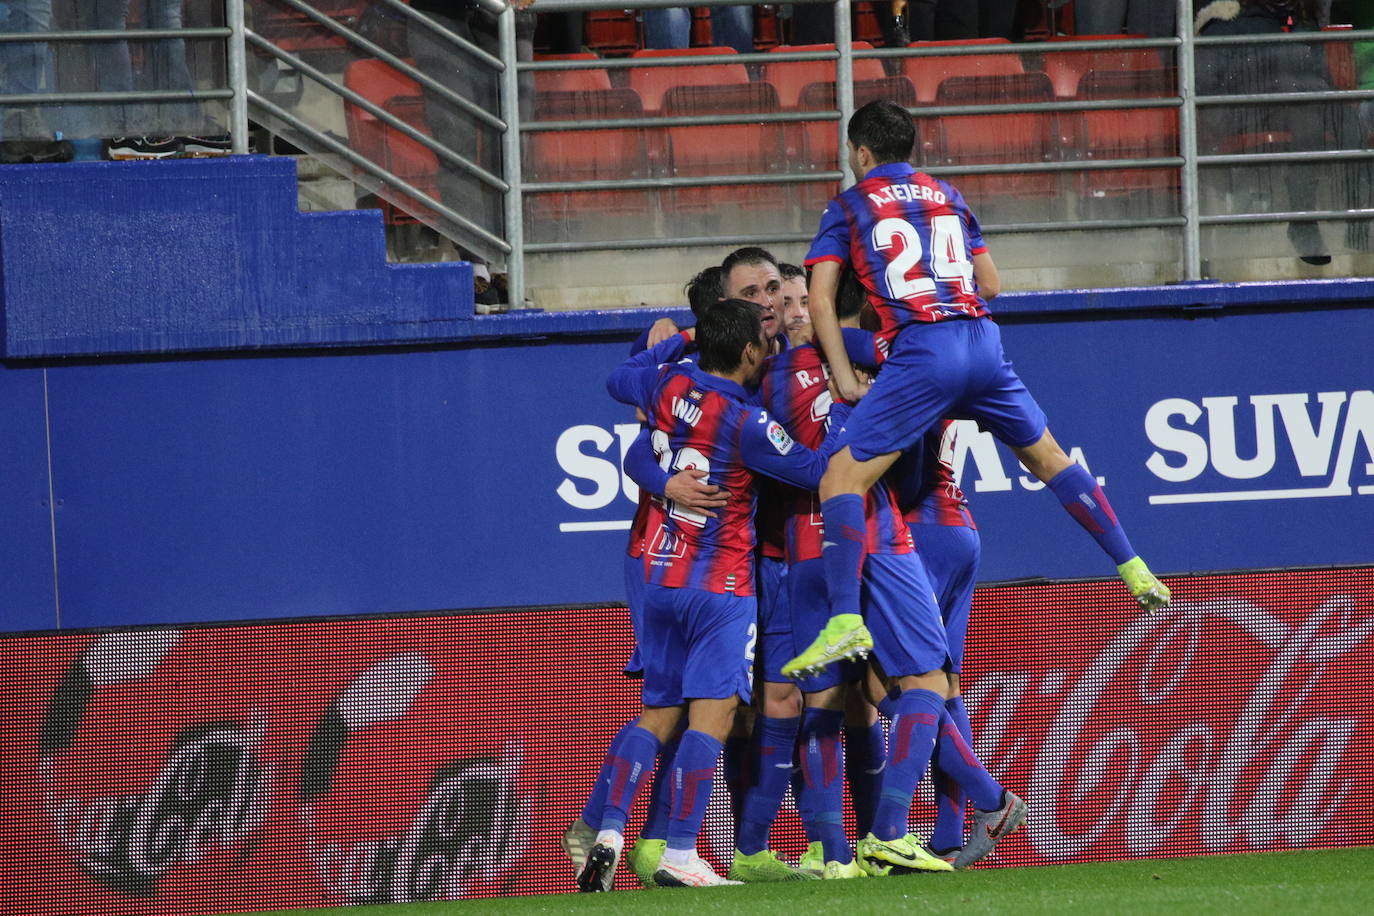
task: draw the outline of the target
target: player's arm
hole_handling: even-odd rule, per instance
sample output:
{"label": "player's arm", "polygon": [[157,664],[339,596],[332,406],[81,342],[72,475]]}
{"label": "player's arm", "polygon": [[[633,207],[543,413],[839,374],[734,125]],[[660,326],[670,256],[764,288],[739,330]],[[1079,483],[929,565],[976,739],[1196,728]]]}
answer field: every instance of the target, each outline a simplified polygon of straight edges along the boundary
{"label": "player's arm", "polygon": [[859,328],[843,327],[841,331],[849,361],[856,366],[871,368],[876,368],[879,364],[874,333]]}
{"label": "player's arm", "polygon": [[974,276],[978,289],[978,295],[985,301],[989,301],[998,295],[1001,290],[1000,276],[990,252],[985,251],[972,255]]}
{"label": "player's arm", "polygon": [[790,437],[780,424],[761,408],[751,408],[742,430],[740,450],[742,462],[751,470],[806,490],[816,490],[828,463],[829,457],[842,445],[842,431],[850,409],[847,405],[836,403],[831,406],[828,435],[819,450],[813,451]]}
{"label": "player's arm", "polygon": [[810,314],[815,339],[831,368],[832,377],[844,401],[854,403],[865,393],[851,366],[842,331],[835,313],[835,298],[844,263],[828,258],[813,263],[811,281],[808,289]]}
{"label": "player's arm", "polygon": [[633,356],[612,372],[607,381],[607,390],[615,400],[648,412],[649,399],[660,374],[659,370],[661,365],[677,362],[684,354],[687,342],[680,333],[651,348]]}
{"label": "player's arm", "polygon": [[710,517],[716,517],[715,510],[723,507],[728,500],[727,494],[719,487],[707,482],[708,472],[692,467],[671,475],[661,465],[652,447],[652,430],[645,426],[625,454],[623,467],[627,475],[645,492],[671,500],[678,505]]}

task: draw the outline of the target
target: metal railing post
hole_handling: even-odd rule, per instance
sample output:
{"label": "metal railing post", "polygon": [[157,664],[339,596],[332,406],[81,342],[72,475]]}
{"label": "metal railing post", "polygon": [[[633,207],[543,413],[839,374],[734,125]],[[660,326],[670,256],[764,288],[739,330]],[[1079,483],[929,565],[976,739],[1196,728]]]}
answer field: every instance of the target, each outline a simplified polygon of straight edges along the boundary
{"label": "metal railing post", "polygon": [[500,94],[505,130],[502,139],[503,177],[509,187],[504,197],[505,239],[510,247],[507,264],[508,302],[510,308],[522,308],[525,301],[525,277],[523,253],[523,211],[521,187],[521,153],[519,73],[517,65],[516,10],[509,3],[498,18],[498,37],[502,60],[507,64],[500,75]]}
{"label": "metal railing post", "polygon": [[855,182],[847,167],[847,125],[855,110],[853,77],[854,67],[852,42],[851,0],[835,0],[835,24],[836,46],[838,53],[836,79],[836,97],[840,118],[838,124],[838,136],[839,166],[842,176],[840,183],[841,188],[846,188]]}
{"label": "metal railing post", "polygon": [[1180,44],[1177,50],[1178,86],[1181,99],[1179,134],[1180,152],[1184,160],[1180,175],[1181,211],[1184,218],[1183,237],[1184,281],[1202,280],[1200,228],[1200,209],[1196,91],[1194,48],[1192,29],[1192,4],[1187,0],[1178,0],[1176,17]]}
{"label": "metal railing post", "polygon": [[232,152],[239,155],[249,153],[249,129],[247,91],[244,0],[225,0],[226,20],[231,32],[228,42],[226,55],[229,87],[233,92],[229,115],[229,132],[231,136]]}

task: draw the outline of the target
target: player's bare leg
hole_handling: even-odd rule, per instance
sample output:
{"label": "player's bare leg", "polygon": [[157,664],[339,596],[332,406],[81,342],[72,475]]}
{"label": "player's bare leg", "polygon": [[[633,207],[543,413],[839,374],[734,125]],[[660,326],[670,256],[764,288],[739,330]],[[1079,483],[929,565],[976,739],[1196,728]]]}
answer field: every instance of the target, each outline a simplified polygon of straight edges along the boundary
{"label": "player's bare leg", "polygon": [[847,445],[832,456],[820,486],[824,527],[823,557],[831,610],[830,620],[807,649],[783,666],[782,673],[790,677],[803,677],[814,674],[835,661],[866,657],[873,647],[872,638],[863,622],[859,606],[860,582],[866,535],[864,496],[901,454],[895,452],[863,461],[855,459]]}
{"label": "player's bare leg", "polygon": [[1117,570],[1132,595],[1143,608],[1151,612],[1170,603],[1170,592],[1133,550],[1104,493],[1087,471],[1072,461],[1046,428],[1040,439],[1031,445],[1014,449],[1024,466],[1051,489],[1071,516],[1094,537],[1117,565]]}

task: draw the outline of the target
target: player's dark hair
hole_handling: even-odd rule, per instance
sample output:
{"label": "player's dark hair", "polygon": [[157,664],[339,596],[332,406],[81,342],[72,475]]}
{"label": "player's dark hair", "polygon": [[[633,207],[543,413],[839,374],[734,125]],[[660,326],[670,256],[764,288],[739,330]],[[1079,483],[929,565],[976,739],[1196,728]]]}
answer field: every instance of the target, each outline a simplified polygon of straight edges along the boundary
{"label": "player's dark hair", "polygon": [[762,335],[759,305],[739,299],[726,299],[712,304],[705,308],[699,318],[695,338],[698,351],[698,365],[703,371],[721,373],[732,372],[740,366],[745,347],[751,343],[758,343]]}
{"label": "player's dark hair", "polygon": [[868,147],[879,164],[909,160],[914,149],[915,131],[912,118],[905,108],[890,100],[880,99],[869,102],[857,110],[849,121],[847,137],[856,149],[863,146]]}
{"label": "player's dark hair", "polygon": [[705,306],[718,301],[722,295],[722,269],[713,265],[702,270],[687,283],[685,291],[691,311],[699,319]]}
{"label": "player's dark hair", "polygon": [[778,267],[781,278],[785,281],[799,278],[806,279],[806,272],[803,268],[793,264],[787,263],[779,263]]}
{"label": "player's dark hair", "polygon": [[860,313],[867,299],[867,292],[852,266],[846,265],[840,277],[835,298],[835,309],[836,317],[841,319],[856,316]]}
{"label": "player's dark hair", "polygon": [[778,262],[770,252],[763,248],[755,246],[748,246],[737,249],[729,254],[721,264],[721,281],[723,286],[733,268],[738,265],[754,265],[766,263],[778,268]]}

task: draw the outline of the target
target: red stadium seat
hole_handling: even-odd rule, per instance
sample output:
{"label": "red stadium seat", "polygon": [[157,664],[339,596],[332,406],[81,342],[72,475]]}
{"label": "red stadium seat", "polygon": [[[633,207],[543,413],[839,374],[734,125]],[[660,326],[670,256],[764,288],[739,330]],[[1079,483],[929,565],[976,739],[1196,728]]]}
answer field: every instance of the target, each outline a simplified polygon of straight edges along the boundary
{"label": "red stadium seat", "polygon": [[883,43],[883,35],[878,17],[875,8],[876,4],[872,2],[858,2],[853,4],[854,25],[853,39],[878,44]]}
{"label": "red stadium seat", "polygon": [[[523,176],[526,181],[543,182],[640,179],[650,176],[644,129],[595,127],[596,120],[640,117],[642,110],[638,96],[629,89],[603,89],[586,91],[536,93],[534,106],[540,120],[567,120],[588,122],[587,130],[529,133],[524,137]],[[527,194],[524,202],[527,219],[536,230],[551,223],[571,223],[591,217],[643,214],[650,211],[651,193],[642,190],[614,191],[552,191]]]}
{"label": "red stadium seat", "polygon": [[[595,69],[560,70],[554,71],[534,71],[535,92],[586,92],[612,89],[608,70],[599,68]],[[548,61],[598,60],[598,55],[584,51],[584,53],[557,55],[537,55],[535,60]]]}
{"label": "red stadium seat", "polygon": [[[1043,67],[1053,86],[1056,97],[1063,99],[1073,98],[1077,94],[1079,82],[1086,72],[1127,71],[1141,73],[1165,68],[1165,61],[1158,49],[1148,48],[1127,49],[1073,50],[1067,47],[1063,50],[1047,51],[1043,56]],[[1049,40],[1069,46],[1076,41],[1133,38],[1143,38],[1143,35],[1088,35],[1084,36],[1057,36]]]}
{"label": "red stadium seat", "polygon": [[[1082,158],[1092,160],[1175,156],[1179,155],[1178,108],[1164,108],[1084,111],[1077,113],[1079,145]],[[1076,98],[1081,100],[1163,98],[1175,95],[1172,71],[1153,69],[1142,71],[1088,71],[1079,82]],[[1100,198],[1142,191],[1174,192],[1179,186],[1179,171],[1173,168],[1086,171],[1077,177],[1080,194],[1087,198]]]}
{"label": "red stadium seat", "polygon": [[[345,120],[351,147],[369,160],[385,168],[427,194],[438,198],[438,159],[433,151],[355,105],[345,104]],[[425,118],[421,89],[415,81],[380,60],[361,60],[348,65],[343,76],[345,86],[424,133],[430,134]],[[387,223],[414,222],[414,215],[425,216],[430,212],[422,204],[395,190],[383,188],[381,196],[394,198],[395,204],[384,199],[382,208]]]}
{"label": "red stadium seat", "polygon": [[586,47],[602,56],[626,56],[643,47],[639,19],[636,10],[609,10],[588,11],[584,17],[584,43]]}
{"label": "red stadium seat", "polygon": [[[757,123],[676,127],[666,128],[670,176],[675,177],[700,177],[773,173],[785,169],[783,134],[779,123]],[[779,110],[774,88],[760,82],[737,85],[674,87],[665,94],[662,111],[665,116],[678,116],[769,113]],[[746,182],[730,186],[674,189],[671,198],[674,211],[701,211],[729,207],[782,209],[786,203],[786,186]]]}
{"label": "red stadium seat", "polygon": [[[1012,114],[989,114],[947,115],[937,119],[918,119],[918,126],[929,149],[927,164],[956,165],[1042,162],[1057,157],[1057,130],[1054,116],[1045,112],[1023,112]],[[933,103],[940,106],[966,106],[976,111],[977,104],[1050,102],[1054,97],[1048,77],[1042,72],[1026,73],[1016,72],[999,75],[953,76],[941,81]],[[1058,193],[1058,175],[1050,171],[955,177],[960,190],[971,197],[1004,196],[1050,198]]]}
{"label": "red stadium seat", "polygon": [[712,45],[712,34],[711,11],[709,7],[693,7],[691,11],[691,17],[689,41],[689,47],[708,47]]}
{"label": "red stadium seat", "polygon": [[[646,114],[655,115],[662,109],[665,93],[676,87],[715,86],[746,84],[750,82],[748,71],[742,63],[719,63],[699,66],[667,66],[632,68],[629,72],[629,86],[639,94]],[[639,50],[630,56],[635,59],[646,59],[666,57],[684,57],[737,54],[734,49],[726,47],[701,47],[703,48]]]}
{"label": "red stadium seat", "polygon": [[[1357,88],[1357,82],[1352,43],[1347,41],[1330,41],[1325,44],[1328,67],[1334,89],[1348,90]],[[1351,25],[1331,25],[1323,28],[1323,31],[1344,31],[1352,29]]]}
{"label": "red stadium seat", "polygon": [[[802,165],[802,170],[825,171],[841,169],[845,166],[840,160],[838,124],[834,120],[803,123],[801,150],[794,152],[794,146],[789,142],[788,158]],[[876,99],[887,99],[909,108],[916,105],[915,89],[905,77],[899,76],[854,81],[854,91],[856,108]],[[803,89],[798,106],[802,110],[832,110],[836,109],[835,85],[833,81],[811,83]],[[808,188],[804,205],[811,209],[823,208],[836,189],[813,186]]]}
{"label": "red stadium seat", "polygon": [[[280,6],[267,2],[254,5],[254,31],[280,48],[294,53],[344,49],[349,46],[347,40],[304,14],[284,5]],[[350,28],[356,27],[360,16],[370,4],[363,0],[318,0],[311,5],[319,12]]]}
{"label": "red stadium seat", "polygon": [[[796,110],[803,89],[811,84],[827,82],[833,85],[835,77],[835,61],[822,60],[764,63],[760,79],[771,84],[777,91],[780,104],[783,110]],[[872,58],[854,60],[853,79],[858,80],[876,80],[886,77],[881,61]],[[784,45],[773,48],[771,53],[835,51],[835,44],[816,44],[812,45]],[[873,45],[866,41],[855,41],[852,45],[853,50],[873,50]]]}
{"label": "red stadium seat", "polygon": [[781,44],[782,38],[781,23],[777,5],[755,5],[753,9],[753,40],[755,50],[761,52],[767,51]]}
{"label": "red stadium seat", "polygon": [[[940,84],[948,78],[1010,75],[1022,73],[1024,68],[1018,54],[971,54],[910,57],[902,59],[903,74],[914,84],[920,104],[933,104]],[[954,41],[937,41],[913,43],[911,48],[964,47],[978,45],[1007,45],[1011,43],[1002,37]]]}

